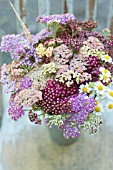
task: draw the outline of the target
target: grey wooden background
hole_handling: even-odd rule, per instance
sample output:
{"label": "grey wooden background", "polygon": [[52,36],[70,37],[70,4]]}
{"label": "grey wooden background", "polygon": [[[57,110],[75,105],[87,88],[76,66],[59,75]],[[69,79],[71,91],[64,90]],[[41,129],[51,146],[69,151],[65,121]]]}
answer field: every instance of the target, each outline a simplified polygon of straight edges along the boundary
{"label": "grey wooden background", "polygon": [[[26,116],[22,119],[15,123],[9,118],[7,114],[8,96],[2,94],[2,90],[0,86],[0,120],[2,116],[2,122],[0,132],[0,170],[65,170],[103,170],[113,170],[113,113],[105,113],[105,123],[100,132],[95,136],[91,137],[84,133],[78,139],[74,145],[67,147],[60,147],[51,142],[47,129],[46,130],[45,126],[41,127],[33,125],[29,122]],[[19,14],[22,19],[30,29],[33,34],[37,33],[42,27],[42,26],[36,23],[35,20],[38,15],[45,14],[45,15],[57,13],[68,13],[66,12],[74,13],[77,19],[81,20],[92,19],[97,20],[99,23],[98,31],[104,28],[110,28],[113,34],[113,0],[11,0]],[[16,19],[15,15],[10,6],[8,0],[0,0],[0,41],[2,35],[17,33],[21,32],[21,27]],[[8,63],[11,62],[10,56],[5,54],[0,54],[0,67],[4,62]]]}

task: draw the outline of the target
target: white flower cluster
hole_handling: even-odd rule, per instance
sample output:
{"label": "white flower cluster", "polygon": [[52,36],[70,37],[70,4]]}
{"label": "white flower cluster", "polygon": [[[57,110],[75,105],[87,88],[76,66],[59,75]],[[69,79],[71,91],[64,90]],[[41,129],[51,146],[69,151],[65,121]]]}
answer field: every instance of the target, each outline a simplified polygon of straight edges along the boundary
{"label": "white flower cluster", "polygon": [[54,62],[49,62],[51,63],[45,64],[41,67],[42,72],[42,76],[43,75],[47,77],[52,75],[50,74],[54,74],[58,68],[55,64]]}
{"label": "white flower cluster", "polygon": [[64,121],[67,116],[67,115],[64,114],[60,115],[51,115],[45,114],[45,118],[48,126],[51,127],[52,127],[52,125],[58,126],[62,125]]}
{"label": "white flower cluster", "polygon": [[[95,108],[94,113],[99,116],[104,112],[104,109],[105,107],[108,112],[111,111],[113,111],[113,91],[112,87],[109,87],[109,83],[111,78],[111,74],[108,70],[103,67],[100,68],[100,72],[101,74],[99,76],[101,81],[89,83],[83,84],[80,86],[79,92],[82,93],[86,93],[95,98],[96,103],[96,107]],[[104,84],[104,83],[108,83],[106,87]],[[107,102],[106,103],[106,104],[103,103]]]}

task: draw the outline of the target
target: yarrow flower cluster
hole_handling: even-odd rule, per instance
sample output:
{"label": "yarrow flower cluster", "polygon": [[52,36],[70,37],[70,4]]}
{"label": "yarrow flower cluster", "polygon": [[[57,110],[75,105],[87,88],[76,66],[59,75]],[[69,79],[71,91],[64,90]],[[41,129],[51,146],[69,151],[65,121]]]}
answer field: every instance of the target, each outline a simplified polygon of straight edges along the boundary
{"label": "yarrow flower cluster", "polygon": [[[93,29],[97,27],[96,21],[78,21],[73,14],[67,14],[58,14],[46,16],[39,16],[36,21],[45,24],[46,28],[36,35],[30,35],[30,39],[25,32],[17,35],[7,35],[2,37],[1,47],[0,48],[2,52],[9,52],[13,60],[11,64],[1,66],[1,82],[5,87],[5,92],[11,93],[11,97],[10,97],[8,113],[11,118],[16,121],[24,115],[27,110],[30,121],[36,124],[42,124],[41,116],[43,116],[48,127],[52,127],[52,125],[58,126],[60,131],[61,129],[65,138],[76,138],[80,133],[81,129],[87,130],[92,135],[98,132],[103,122],[102,115],[105,109],[113,112],[113,91],[112,87],[113,65],[113,37],[108,29],[103,30],[103,35]],[[40,109],[42,113],[38,113]]]}

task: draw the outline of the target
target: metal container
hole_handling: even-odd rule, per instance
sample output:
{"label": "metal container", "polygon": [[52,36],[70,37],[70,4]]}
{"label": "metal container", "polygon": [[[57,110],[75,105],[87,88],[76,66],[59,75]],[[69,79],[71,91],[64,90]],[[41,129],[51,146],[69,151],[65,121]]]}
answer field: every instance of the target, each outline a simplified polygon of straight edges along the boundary
{"label": "metal container", "polygon": [[54,125],[54,126],[51,127],[53,128],[48,128],[49,134],[52,141],[58,145],[62,146],[66,146],[74,143],[77,139],[75,139],[71,138],[67,139],[63,136],[63,132],[59,129],[58,128],[58,127]]}

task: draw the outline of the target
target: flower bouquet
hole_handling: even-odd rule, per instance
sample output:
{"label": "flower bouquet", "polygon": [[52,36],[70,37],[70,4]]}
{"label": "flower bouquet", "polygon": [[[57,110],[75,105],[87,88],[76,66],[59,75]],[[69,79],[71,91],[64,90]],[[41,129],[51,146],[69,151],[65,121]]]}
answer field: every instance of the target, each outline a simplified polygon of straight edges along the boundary
{"label": "flower bouquet", "polygon": [[109,111],[113,111],[113,91],[111,88],[112,84],[113,66],[113,37],[108,29],[104,29],[102,34],[94,30],[97,26],[97,22],[93,21],[78,21],[73,14],[66,13],[68,14],[40,16],[35,20],[47,26],[37,34],[32,36],[23,24],[24,30],[21,34],[6,35],[2,37],[1,48],[0,46],[2,52],[9,52],[11,55],[12,63],[7,65],[3,64],[1,71],[1,82],[4,86],[4,91],[7,93],[11,93],[9,104],[8,113],[11,118],[16,121],[20,118],[27,112],[30,121],[36,124],[42,124],[42,117],[44,117],[47,126],[52,127],[52,125],[58,126],[59,130],[62,130],[65,138],[76,138],[80,133],[80,129],[86,130],[92,135],[98,132],[103,122],[101,115],[106,108]]}

